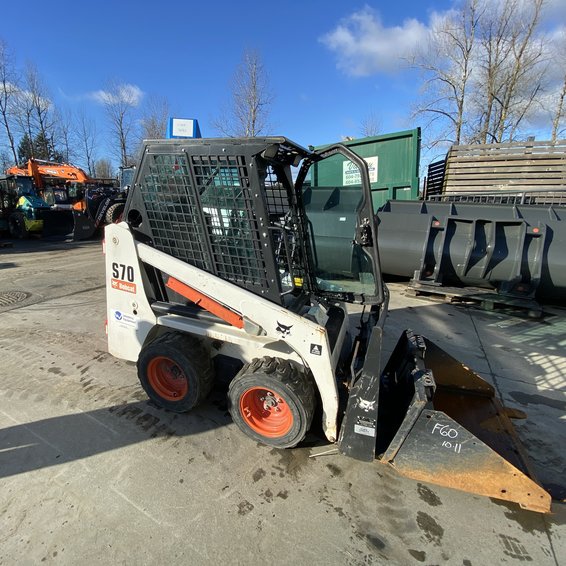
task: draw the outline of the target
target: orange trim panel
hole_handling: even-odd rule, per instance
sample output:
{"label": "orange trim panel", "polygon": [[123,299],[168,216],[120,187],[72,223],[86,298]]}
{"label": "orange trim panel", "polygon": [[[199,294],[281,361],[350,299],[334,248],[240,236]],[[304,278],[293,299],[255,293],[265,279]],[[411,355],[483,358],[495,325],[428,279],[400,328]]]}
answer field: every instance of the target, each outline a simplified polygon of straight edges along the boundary
{"label": "orange trim panel", "polygon": [[238,328],[243,328],[244,324],[242,316],[216,301],[174,278],[170,276],[166,283],[166,286],[211,313],[217,316],[229,324]]}

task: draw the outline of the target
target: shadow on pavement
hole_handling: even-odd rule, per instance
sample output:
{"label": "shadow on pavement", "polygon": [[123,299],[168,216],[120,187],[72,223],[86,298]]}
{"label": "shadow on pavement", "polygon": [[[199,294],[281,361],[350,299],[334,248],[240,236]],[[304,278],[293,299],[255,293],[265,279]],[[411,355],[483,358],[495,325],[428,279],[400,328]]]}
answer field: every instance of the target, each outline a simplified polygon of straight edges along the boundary
{"label": "shadow on pavement", "polygon": [[51,236],[43,238],[36,238],[0,240],[2,242],[9,245],[1,248],[0,253],[8,255],[12,254],[29,253],[46,252],[70,249],[95,247],[102,246],[102,238],[100,237],[87,240],[74,241],[69,235],[63,236]]}
{"label": "shadow on pavement", "polygon": [[79,460],[98,454],[143,442],[151,438],[157,438],[165,440],[192,435],[196,435],[228,424],[232,420],[218,412],[214,413],[204,407],[189,414],[178,415],[161,410],[147,402],[133,402],[90,411],[54,417],[0,429],[0,479],[5,477]]}

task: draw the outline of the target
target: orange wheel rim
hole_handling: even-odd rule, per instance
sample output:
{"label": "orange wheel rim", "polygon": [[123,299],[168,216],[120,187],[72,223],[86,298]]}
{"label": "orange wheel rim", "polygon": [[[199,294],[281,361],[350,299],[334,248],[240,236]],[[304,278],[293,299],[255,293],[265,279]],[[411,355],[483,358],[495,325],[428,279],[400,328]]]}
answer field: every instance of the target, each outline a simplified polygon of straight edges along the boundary
{"label": "orange wheel rim", "polygon": [[277,392],[261,387],[253,387],[244,392],[240,399],[240,414],[247,425],[255,432],[265,437],[274,438],[283,436],[291,430],[294,421],[292,412],[286,401]]}
{"label": "orange wheel rim", "polygon": [[177,401],[183,398],[188,392],[188,383],[185,375],[182,369],[174,362],[169,358],[163,356],[159,356],[152,359],[148,365],[147,373],[149,384],[160,397],[168,401]]}

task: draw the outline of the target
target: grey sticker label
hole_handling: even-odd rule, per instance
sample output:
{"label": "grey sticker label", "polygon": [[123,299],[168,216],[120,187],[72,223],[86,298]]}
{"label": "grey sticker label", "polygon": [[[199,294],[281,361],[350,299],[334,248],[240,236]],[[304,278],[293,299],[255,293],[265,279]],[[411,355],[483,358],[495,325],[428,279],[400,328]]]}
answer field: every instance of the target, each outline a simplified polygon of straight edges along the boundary
{"label": "grey sticker label", "polygon": [[354,432],[357,434],[363,435],[371,437],[375,437],[376,433],[376,429],[372,427],[369,427],[356,424],[355,426],[354,424]]}

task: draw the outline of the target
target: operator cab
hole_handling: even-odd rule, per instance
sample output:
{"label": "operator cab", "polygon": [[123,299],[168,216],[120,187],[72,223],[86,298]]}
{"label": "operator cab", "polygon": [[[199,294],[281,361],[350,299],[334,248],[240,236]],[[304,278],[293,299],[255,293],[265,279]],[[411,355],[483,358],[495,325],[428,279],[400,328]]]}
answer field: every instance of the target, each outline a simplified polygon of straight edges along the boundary
{"label": "operator cab", "polygon": [[[202,139],[147,142],[126,203],[125,217],[136,238],[164,252],[297,312],[313,298],[330,302],[346,302],[379,305],[385,301],[376,245],[376,227],[372,208],[369,179],[365,162],[346,147],[337,145],[319,152],[312,152],[284,138],[243,138],[239,140]],[[154,273],[149,276],[149,296],[160,302],[186,302],[166,287],[168,274]],[[348,182],[343,187],[327,186],[325,172],[334,169],[346,171]],[[294,183],[291,168],[302,164]]]}

